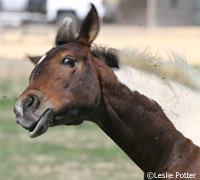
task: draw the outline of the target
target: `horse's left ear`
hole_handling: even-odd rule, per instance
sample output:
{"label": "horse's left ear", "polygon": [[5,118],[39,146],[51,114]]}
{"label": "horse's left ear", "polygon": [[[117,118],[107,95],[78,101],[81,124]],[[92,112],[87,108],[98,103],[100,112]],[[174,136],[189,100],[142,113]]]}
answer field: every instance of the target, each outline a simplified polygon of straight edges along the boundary
{"label": "horse's left ear", "polygon": [[82,24],[79,35],[77,39],[77,40],[82,42],[83,43],[87,45],[89,45],[93,42],[97,35],[99,31],[99,19],[97,11],[94,5],[92,3],[91,5],[91,9]]}
{"label": "horse's left ear", "polygon": [[32,63],[37,64],[38,62],[41,58],[41,56],[31,56],[27,55],[28,58]]}
{"label": "horse's left ear", "polygon": [[77,35],[75,28],[75,27],[71,18],[67,17],[63,20],[63,22],[57,31],[57,33],[55,41],[55,46],[57,46],[69,43],[70,42],[71,42],[76,39]]}

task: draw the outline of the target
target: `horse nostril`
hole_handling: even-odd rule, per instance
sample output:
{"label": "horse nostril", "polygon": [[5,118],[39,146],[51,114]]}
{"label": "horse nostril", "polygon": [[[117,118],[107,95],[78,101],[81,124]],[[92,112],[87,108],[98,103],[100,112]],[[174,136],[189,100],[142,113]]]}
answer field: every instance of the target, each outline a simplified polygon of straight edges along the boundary
{"label": "horse nostril", "polygon": [[28,95],[24,101],[24,107],[25,109],[33,111],[36,110],[39,105],[40,102],[38,97],[36,95],[32,94]]}

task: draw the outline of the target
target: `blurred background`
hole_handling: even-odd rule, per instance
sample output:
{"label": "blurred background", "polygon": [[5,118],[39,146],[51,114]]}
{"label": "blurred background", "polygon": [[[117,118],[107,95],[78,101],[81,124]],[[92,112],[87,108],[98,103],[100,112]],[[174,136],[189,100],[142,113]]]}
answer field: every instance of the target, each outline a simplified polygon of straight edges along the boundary
{"label": "blurred background", "polygon": [[142,171],[95,125],[88,122],[76,127],[58,127],[50,128],[47,133],[36,139],[30,139],[26,131],[16,124],[13,112],[13,106],[18,96],[28,85],[28,78],[34,66],[27,58],[27,55],[42,55],[52,47],[57,29],[65,16],[71,17],[77,29],[79,29],[81,22],[86,15],[90,7],[90,2],[93,2],[97,8],[102,23],[100,32],[94,43],[120,49],[127,48],[135,48],[139,50],[145,49],[153,55],[157,55],[167,60],[169,52],[175,52],[187,59],[188,63],[195,68],[199,69],[200,31],[200,0],[80,0],[0,0],[0,179],[9,180],[49,180],[53,179],[64,180],[78,180],[82,179],[93,180],[107,179],[112,180],[137,180],[142,179]]}

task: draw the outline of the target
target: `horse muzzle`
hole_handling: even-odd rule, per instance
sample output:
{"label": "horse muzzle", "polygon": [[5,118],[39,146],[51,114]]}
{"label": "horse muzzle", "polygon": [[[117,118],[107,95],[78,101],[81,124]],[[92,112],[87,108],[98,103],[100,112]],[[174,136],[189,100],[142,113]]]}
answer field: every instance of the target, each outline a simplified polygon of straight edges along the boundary
{"label": "horse muzzle", "polygon": [[17,101],[14,107],[14,112],[16,116],[16,122],[20,124],[21,126],[29,131],[29,136],[32,138],[36,137],[46,132],[48,128],[51,124],[53,121],[53,106],[49,103],[48,102],[42,103],[43,101],[41,92],[37,91],[33,90],[35,91],[29,92],[27,95],[26,93],[21,95]]}

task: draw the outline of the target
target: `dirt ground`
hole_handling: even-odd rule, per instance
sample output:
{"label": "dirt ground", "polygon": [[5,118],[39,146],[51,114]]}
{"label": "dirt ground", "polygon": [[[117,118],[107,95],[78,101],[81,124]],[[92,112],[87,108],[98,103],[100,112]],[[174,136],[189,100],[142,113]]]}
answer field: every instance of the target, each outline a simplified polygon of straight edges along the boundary
{"label": "dirt ground", "polygon": [[[200,50],[200,27],[164,28],[148,28],[131,26],[109,25],[103,25],[97,38],[94,43],[107,46],[121,49],[126,48],[136,48],[140,50],[148,49],[149,52],[154,55],[159,55],[165,59],[169,59],[167,53],[173,51],[186,58],[189,64],[200,64],[199,52]],[[22,75],[27,74],[34,67],[29,63],[25,62],[26,55],[42,55],[52,47],[54,41],[56,30],[55,26],[30,25],[15,29],[0,29],[0,78],[7,76],[11,76],[14,77],[21,74]],[[22,68],[16,68],[16,66],[20,67]],[[19,60],[25,60],[23,61],[17,61]]]}

